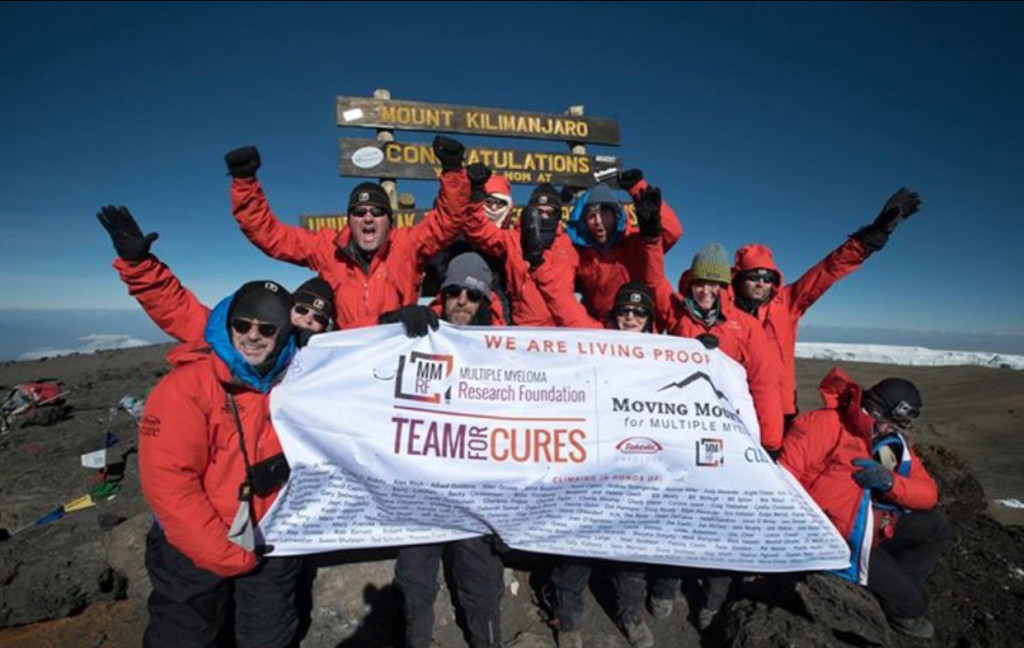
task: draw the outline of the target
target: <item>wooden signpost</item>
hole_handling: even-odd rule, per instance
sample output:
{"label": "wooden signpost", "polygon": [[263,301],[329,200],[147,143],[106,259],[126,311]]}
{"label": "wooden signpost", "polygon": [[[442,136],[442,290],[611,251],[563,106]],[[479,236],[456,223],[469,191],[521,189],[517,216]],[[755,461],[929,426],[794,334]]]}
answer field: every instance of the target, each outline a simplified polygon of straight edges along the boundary
{"label": "wooden signpost", "polygon": [[562,115],[505,109],[354,97],[338,96],[336,103],[337,123],[338,127],[369,127],[404,130],[453,133],[552,140],[620,146],[619,124],[614,120],[578,115]]}
{"label": "wooden signpost", "polygon": [[[548,183],[577,188],[589,187],[606,180],[615,180],[620,161],[614,156],[587,154],[586,144],[618,146],[621,142],[618,121],[583,115],[583,106],[572,106],[563,114],[397,100],[392,100],[389,90],[379,89],[370,97],[339,96],[336,100],[336,120],[339,127],[376,128],[376,139],[348,137],[339,138],[340,172],[342,176],[378,179],[391,199],[395,227],[408,227],[420,221],[427,210],[408,209],[415,205],[399,203],[397,182],[401,179],[431,180],[440,176],[440,165],[429,142],[396,142],[394,131],[424,131],[565,142],[569,152],[534,151],[488,146],[467,146],[465,164],[481,162],[513,183],[522,184]],[[309,230],[342,229],[348,221],[345,214],[300,215],[300,225]],[[563,212],[563,218],[568,217],[568,206]],[[626,208],[632,218],[632,204]]]}
{"label": "wooden signpost", "polygon": [[[614,167],[618,164],[617,158],[609,156],[574,155],[570,153],[539,152],[487,147],[466,147],[465,164],[481,162],[497,173],[502,173],[511,183],[528,184],[549,183],[579,187],[595,185],[595,175]],[[342,138],[340,142],[341,174],[345,176],[409,179],[436,179],[440,174],[441,168],[430,143],[396,142],[382,142],[372,139]]]}

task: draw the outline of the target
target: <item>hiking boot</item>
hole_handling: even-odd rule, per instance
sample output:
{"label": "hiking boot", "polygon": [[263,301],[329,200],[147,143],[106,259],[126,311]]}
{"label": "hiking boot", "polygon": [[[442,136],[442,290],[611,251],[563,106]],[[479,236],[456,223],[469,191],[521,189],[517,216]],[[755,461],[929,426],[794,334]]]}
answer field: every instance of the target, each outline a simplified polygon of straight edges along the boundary
{"label": "hiking boot", "polygon": [[583,648],[582,635],[580,631],[559,631],[557,637],[557,644],[558,648]]}
{"label": "hiking boot", "polygon": [[933,639],[935,632],[934,627],[932,623],[923,617],[889,617],[888,620],[890,627],[903,634],[913,637],[923,639]]}
{"label": "hiking boot", "polygon": [[714,619],[718,612],[718,610],[710,609],[706,607],[702,607],[698,614],[698,629],[702,631],[706,630],[713,623]]}
{"label": "hiking boot", "polygon": [[637,619],[634,621],[624,621],[622,626],[628,641],[631,648],[653,648],[655,644],[653,635],[646,622],[642,619]]}
{"label": "hiking boot", "polygon": [[655,619],[665,619],[671,616],[675,602],[671,599],[660,598],[652,596],[649,601],[650,610],[652,615]]}

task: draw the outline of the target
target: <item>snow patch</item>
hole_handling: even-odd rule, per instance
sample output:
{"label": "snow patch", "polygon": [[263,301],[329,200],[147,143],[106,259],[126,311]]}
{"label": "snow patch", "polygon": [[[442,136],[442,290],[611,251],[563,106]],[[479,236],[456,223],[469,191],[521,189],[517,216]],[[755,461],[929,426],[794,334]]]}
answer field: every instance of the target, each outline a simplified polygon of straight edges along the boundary
{"label": "snow patch", "polygon": [[150,345],[154,343],[127,335],[115,334],[92,334],[76,338],[84,344],[76,348],[68,348],[60,349],[52,347],[45,347],[23,353],[17,360],[23,361],[81,353],[94,353],[101,350],[124,349]]}
{"label": "snow patch", "polygon": [[860,344],[821,343],[796,343],[796,354],[797,358],[820,359],[854,362],[866,362],[899,365],[932,366],[976,365],[986,367],[1024,370],[1024,356],[998,353],[938,350],[921,347]]}

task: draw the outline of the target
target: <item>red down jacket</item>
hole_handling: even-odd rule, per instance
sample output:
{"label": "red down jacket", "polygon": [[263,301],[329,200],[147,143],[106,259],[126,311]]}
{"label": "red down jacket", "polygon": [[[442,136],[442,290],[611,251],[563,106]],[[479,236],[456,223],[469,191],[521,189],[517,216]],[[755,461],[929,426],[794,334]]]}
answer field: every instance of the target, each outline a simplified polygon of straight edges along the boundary
{"label": "red down jacket", "polygon": [[200,302],[193,293],[184,287],[166,264],[152,255],[134,264],[119,258],[115,260],[113,265],[128,288],[129,294],[135,297],[146,313],[162,331],[182,342],[203,343],[204,331],[211,309]]}
{"label": "red down jacket", "polygon": [[[191,559],[197,567],[225,577],[246,573],[256,565],[258,558],[227,539],[227,534],[239,506],[239,487],[245,478],[245,466],[240,450],[239,437],[226,393],[232,393],[237,405],[250,461],[255,464],[281,452],[282,448],[270,422],[268,395],[234,381],[226,364],[207,348],[195,347],[187,358],[180,358],[183,364],[164,377],[149,395],[140,427],[140,472],[143,494],[171,544]],[[253,512],[256,520],[261,519],[276,497],[276,491],[267,497],[253,496]]]}
{"label": "red down jacket", "polygon": [[[748,384],[761,430],[761,443],[766,449],[775,450],[781,446],[783,431],[783,419],[779,385],[781,366],[777,355],[769,344],[763,329],[754,318],[733,306],[724,287],[721,294],[721,313],[718,320],[710,328],[694,319],[685,306],[683,294],[674,293],[664,274],[664,251],[660,241],[644,242],[643,248],[644,271],[642,280],[654,294],[656,326],[668,334],[694,338],[704,334],[714,335],[718,339],[720,350],[746,368]],[[680,281],[681,289],[684,294],[688,287],[685,281]]]}
{"label": "red down jacket", "polygon": [[[853,479],[853,473],[860,469],[851,462],[858,458],[872,459],[871,451],[873,420],[860,407],[862,388],[838,368],[834,368],[822,381],[819,388],[826,407],[801,414],[794,419],[787,431],[779,463],[795,477],[830,519],[844,538],[849,539],[854,528],[864,491]],[[937,501],[937,487],[912,448],[908,446],[910,453],[910,468],[908,477],[894,474],[894,488],[880,496],[883,501],[908,509],[925,510],[933,508]]]}
{"label": "red down jacket", "polygon": [[[808,270],[795,282],[778,288],[767,302],[757,308],[755,315],[767,332],[769,341],[779,352],[782,364],[781,383],[784,414],[796,413],[795,347],[799,320],[811,306],[836,282],[859,267],[870,254],[856,238],[851,237],[821,261]],[[774,261],[770,248],[756,243],[739,248],[735,256],[734,274],[759,268],[767,268],[779,273],[781,284],[782,275]]]}
{"label": "red down jacket", "polygon": [[[598,321],[606,321],[614,306],[614,297],[619,287],[632,280],[640,280],[643,272],[642,246],[644,241],[635,228],[631,228],[622,216],[616,224],[620,238],[616,243],[603,250],[592,244],[585,235],[578,234],[574,241],[578,259],[574,272],[586,306],[591,316]],[[663,201],[661,206],[662,240],[664,251],[669,251],[682,236],[682,228],[679,218],[667,202]],[[581,232],[585,226],[581,223],[582,211],[589,194],[585,194],[570,218],[570,226],[575,228],[575,233]],[[630,196],[635,199],[641,191],[649,186],[646,180],[641,180],[629,190]]]}
{"label": "red down jacket", "polygon": [[[557,324],[530,273],[529,265],[522,257],[519,222],[512,228],[502,228],[489,221],[485,215],[482,202],[469,204],[461,224],[464,236],[473,248],[486,255],[501,259],[504,264],[506,291],[510,303],[513,323],[519,326],[551,327]],[[551,247],[558,259],[559,267],[558,276],[550,279],[552,283],[556,283],[571,296],[573,292],[573,277],[571,263],[575,263],[575,254],[570,240],[560,223]]]}
{"label": "red down jacket", "polygon": [[367,271],[350,252],[351,230],[347,227],[339,233],[331,230],[312,232],[299,227],[283,225],[272,212],[258,179],[233,179],[231,185],[232,211],[243,232],[260,249],[273,258],[308,267],[317,272],[335,292],[335,323],[340,328],[348,328],[352,322],[363,321],[402,306],[417,303],[426,262],[452,242],[457,234],[457,222],[469,201],[470,185],[464,170],[442,173],[440,190],[434,208],[414,227],[405,229],[391,228],[384,244],[374,254]]}

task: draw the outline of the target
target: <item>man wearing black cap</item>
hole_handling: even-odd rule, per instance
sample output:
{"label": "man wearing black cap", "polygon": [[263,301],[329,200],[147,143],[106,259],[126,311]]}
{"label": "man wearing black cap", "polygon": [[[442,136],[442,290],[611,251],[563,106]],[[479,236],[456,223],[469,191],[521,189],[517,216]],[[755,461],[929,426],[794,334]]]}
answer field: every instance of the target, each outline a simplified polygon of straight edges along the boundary
{"label": "man wearing black cap", "polygon": [[850,566],[838,575],[867,586],[876,596],[893,630],[919,638],[932,638],[935,629],[925,617],[927,606],[925,580],[948,544],[950,530],[945,518],[936,510],[937,487],[908,441],[908,433],[922,406],[921,396],[911,381],[889,377],[865,391],[837,367],[824,378],[819,388],[826,408],[797,415],[787,432],[779,461],[798,480],[850,544],[852,557]]}
{"label": "man wearing black cap", "polygon": [[[144,236],[132,215],[126,207],[103,206],[97,217],[110,236],[118,256],[113,265],[128,288],[129,294],[135,297],[144,310],[161,330],[182,342],[197,343],[202,342],[210,309],[198,300],[192,292],[183,286],[168,266],[150,252],[150,246],[159,236],[155,232]],[[327,330],[333,311],[333,292],[323,279],[312,278],[301,285],[294,294],[296,302],[291,311],[291,320],[299,346],[303,346],[310,336]]]}
{"label": "man wearing black cap", "polygon": [[433,150],[442,167],[440,191],[434,207],[416,226],[399,230],[392,227],[392,213],[389,197],[379,185],[367,182],[356,186],[349,197],[348,224],[340,233],[327,230],[316,232],[282,224],[271,211],[256,174],[260,166],[259,152],[252,146],[233,150],[225,156],[229,172],[232,177],[231,196],[233,214],[249,240],[271,257],[311,268],[333,288],[335,324],[341,329],[416,301],[426,265],[431,258],[452,242],[457,234],[457,222],[469,201],[470,185],[462,166],[464,147],[455,140],[438,135],[433,142]]}
{"label": "man wearing black cap", "polygon": [[212,309],[205,330],[206,347],[197,347],[151,391],[140,424],[140,475],[143,494],[156,519],[147,539],[146,564],[153,590],[148,602],[149,618],[143,643],[147,648],[219,645],[233,599],[234,636],[237,645],[282,648],[291,644],[298,627],[295,596],[301,560],[293,557],[266,558],[256,544],[254,527],[269,508],[287,477],[287,464],[269,418],[269,390],[281,377],[295,350],[290,321],[292,299],[287,290],[272,281],[252,281]]}
{"label": "man wearing black cap", "polygon": [[[442,559],[451,560],[451,572],[456,584],[457,600],[463,611],[472,648],[496,648],[502,645],[501,634],[500,602],[504,587],[502,575],[503,567],[494,539],[489,537],[477,537],[441,544],[407,546],[399,548],[395,568],[395,583],[402,595],[406,625],[405,636],[407,648],[429,648],[432,644],[434,617],[433,609],[438,589],[438,574]],[[478,253],[468,252],[456,257],[450,262],[440,298],[440,319],[459,325],[489,325],[491,321],[490,270]],[[432,307],[412,305],[381,315],[381,324],[401,322],[409,337],[421,337],[438,328],[438,315]]]}

